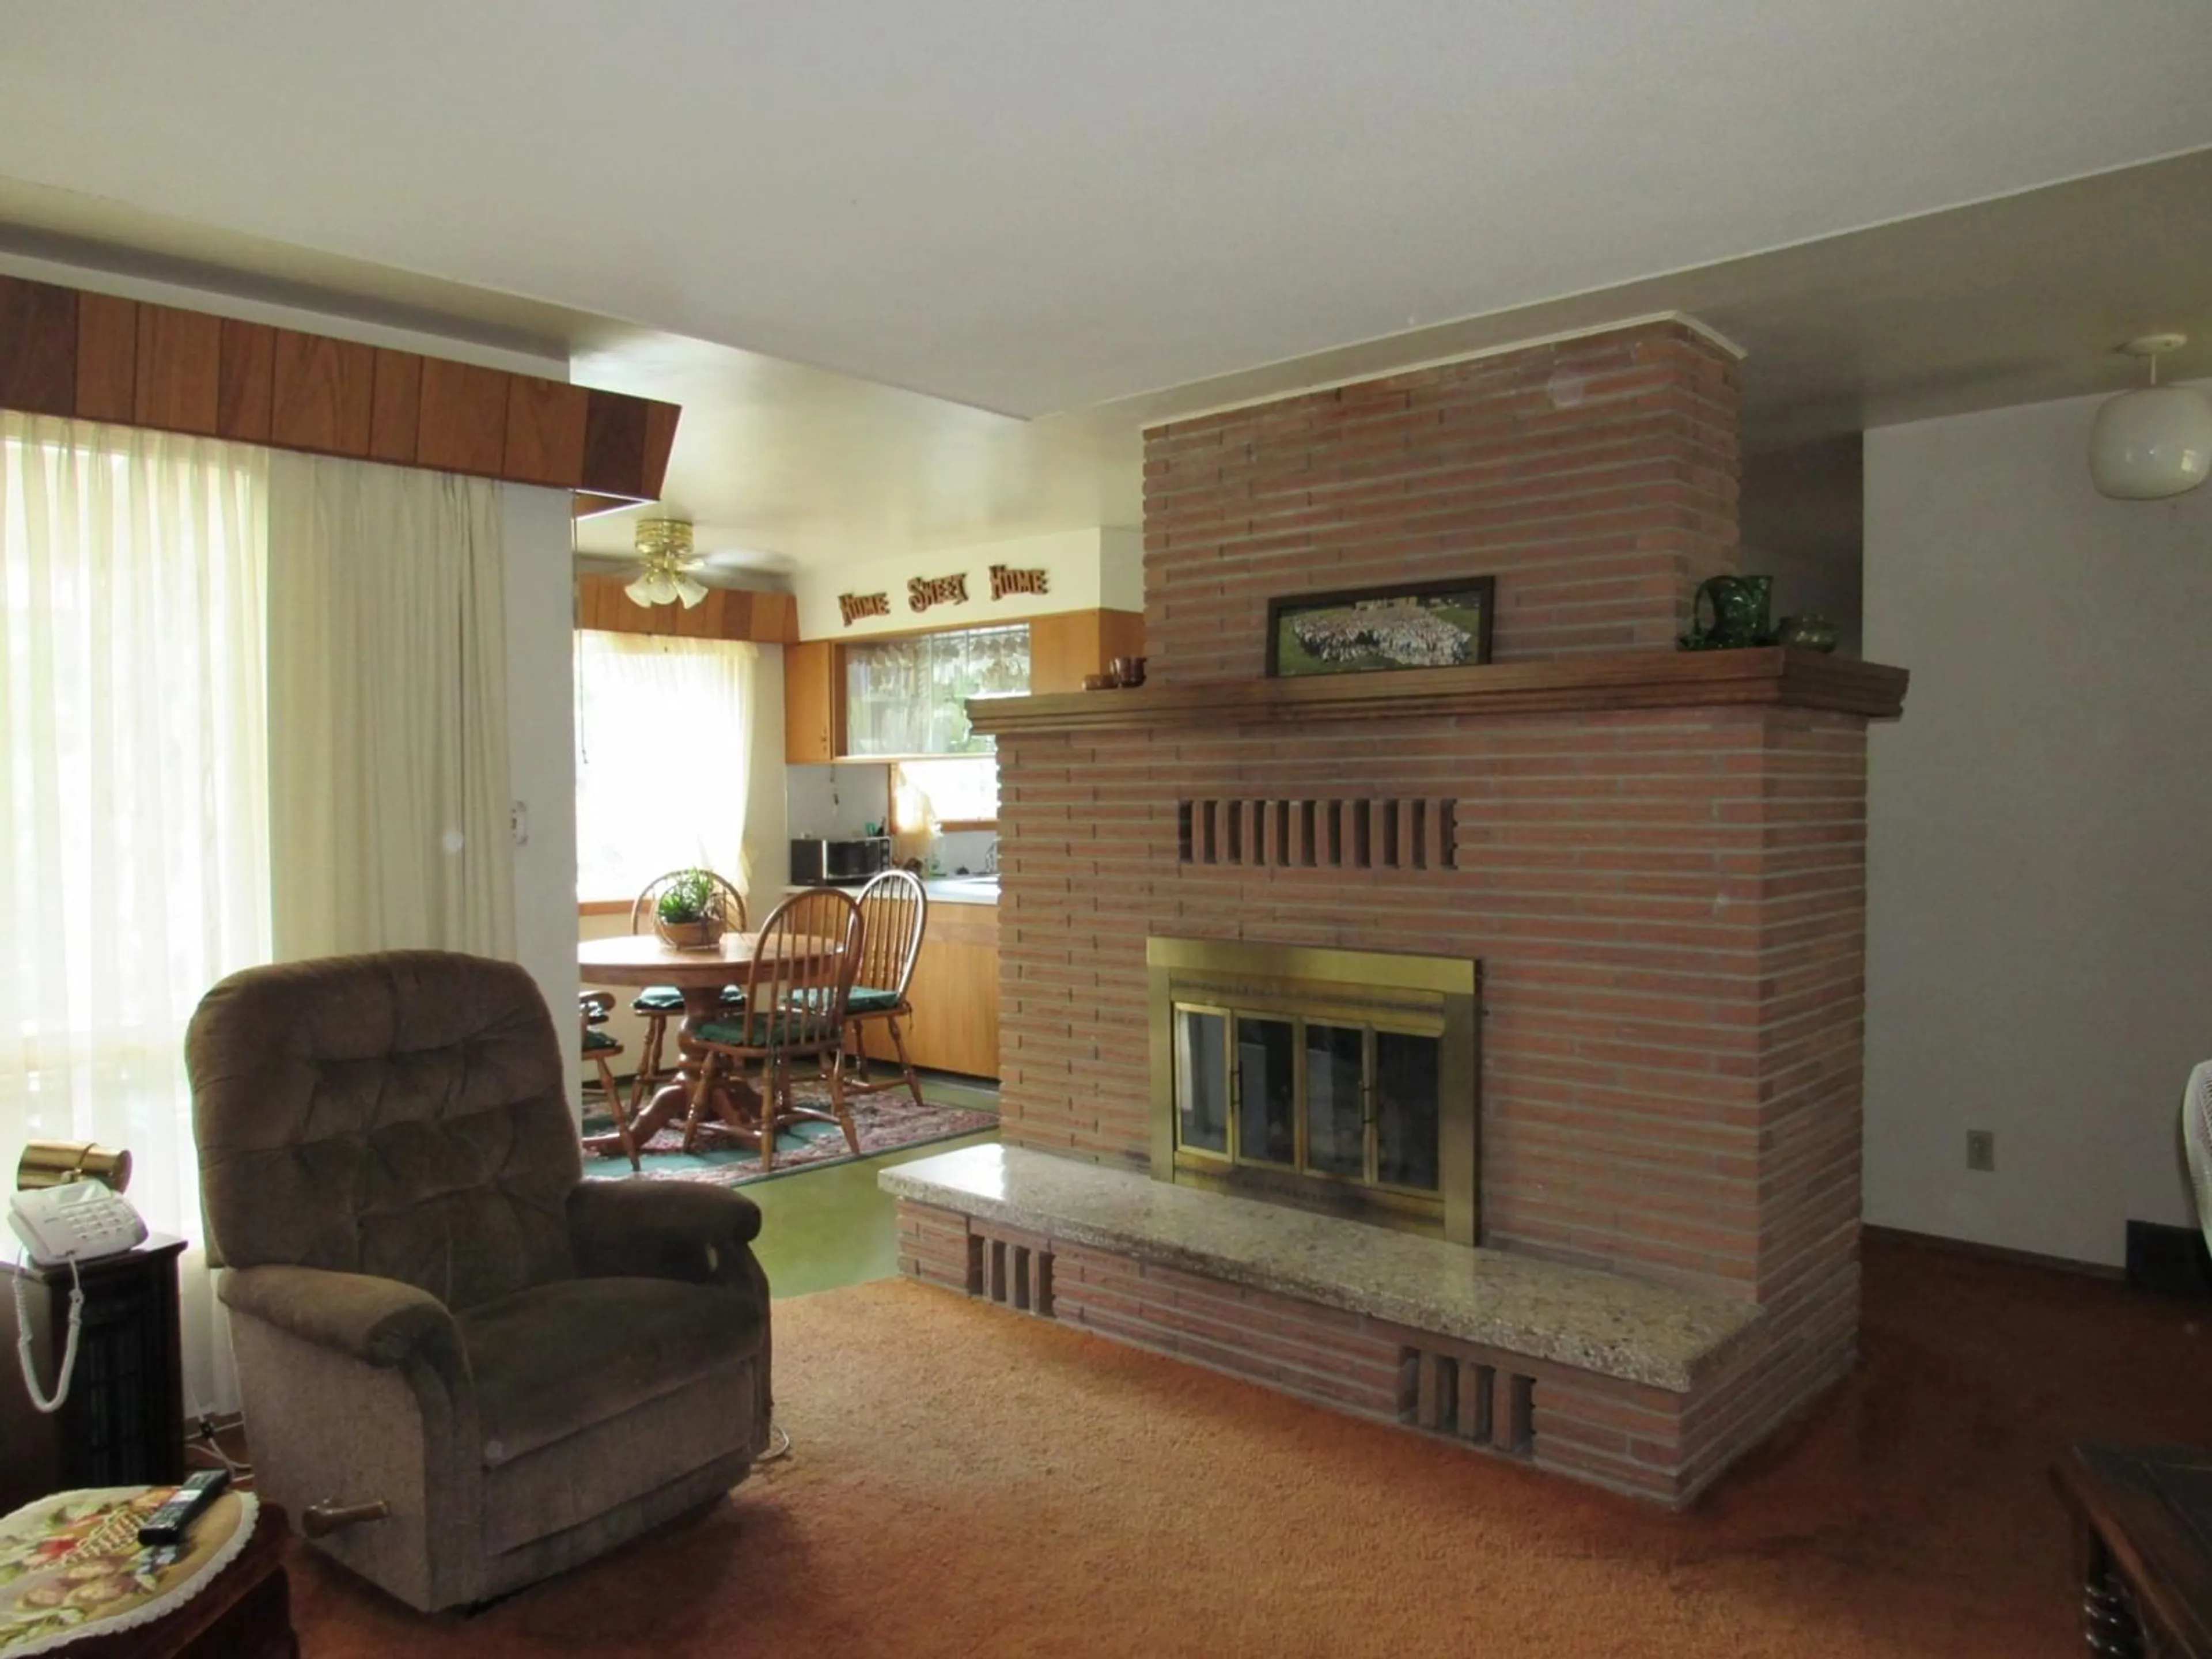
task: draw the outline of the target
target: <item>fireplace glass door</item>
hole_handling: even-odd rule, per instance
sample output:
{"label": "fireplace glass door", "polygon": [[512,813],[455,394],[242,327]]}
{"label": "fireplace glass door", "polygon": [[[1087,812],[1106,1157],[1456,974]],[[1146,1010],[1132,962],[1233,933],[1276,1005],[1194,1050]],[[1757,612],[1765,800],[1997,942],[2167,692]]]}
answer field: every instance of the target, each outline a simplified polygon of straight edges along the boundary
{"label": "fireplace glass door", "polygon": [[1429,1210],[1441,1204],[1440,1023],[1354,1018],[1180,1001],[1174,1006],[1176,1156],[1221,1170],[1248,1170],[1259,1185],[1272,1175],[1363,1190],[1402,1208]]}
{"label": "fireplace glass door", "polygon": [[1153,937],[1146,944],[1151,1073],[1149,1167],[1155,1178],[1322,1211],[1473,1244],[1480,1236],[1480,962],[1467,958]]}

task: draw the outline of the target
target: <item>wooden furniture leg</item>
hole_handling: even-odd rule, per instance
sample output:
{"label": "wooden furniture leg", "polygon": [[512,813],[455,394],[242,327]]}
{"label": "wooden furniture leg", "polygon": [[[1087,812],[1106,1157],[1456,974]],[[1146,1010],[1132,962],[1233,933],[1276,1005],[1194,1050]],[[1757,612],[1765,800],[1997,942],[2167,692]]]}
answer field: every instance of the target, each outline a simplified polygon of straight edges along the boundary
{"label": "wooden furniture leg", "polygon": [[635,1172],[641,1170],[638,1143],[629,1122],[625,1103],[617,1085],[608,1059],[604,1053],[595,1053],[593,1057],[599,1073],[604,1096],[615,1125],[615,1133],[621,1149]]}
{"label": "wooden furniture leg", "polygon": [[906,1050],[898,1018],[894,1013],[886,1018],[885,1024],[897,1058],[897,1063],[918,1108],[925,1105],[917,1072]]}
{"label": "wooden furniture leg", "polygon": [[[845,1137],[850,1152],[855,1156],[860,1155],[861,1149],[856,1125],[848,1105],[842,1066],[836,1063],[837,1056],[835,1051],[824,1051],[823,1071],[830,1095],[832,1112]],[[919,1100],[918,1086],[915,1097]]]}

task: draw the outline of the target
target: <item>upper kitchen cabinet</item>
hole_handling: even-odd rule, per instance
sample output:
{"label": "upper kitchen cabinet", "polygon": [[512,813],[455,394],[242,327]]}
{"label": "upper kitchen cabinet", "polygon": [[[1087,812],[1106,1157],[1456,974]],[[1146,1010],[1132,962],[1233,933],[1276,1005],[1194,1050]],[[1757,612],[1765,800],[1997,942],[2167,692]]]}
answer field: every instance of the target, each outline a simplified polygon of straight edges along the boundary
{"label": "upper kitchen cabinet", "polygon": [[836,641],[817,641],[788,645],[784,650],[786,761],[791,764],[828,763],[838,757],[841,745],[839,647]]}
{"label": "upper kitchen cabinet", "polygon": [[1038,617],[1030,621],[1031,669],[1030,690],[1039,696],[1082,691],[1086,677],[1107,672],[1115,659],[1144,655],[1144,618],[1142,613],[1101,609],[1064,612]]}

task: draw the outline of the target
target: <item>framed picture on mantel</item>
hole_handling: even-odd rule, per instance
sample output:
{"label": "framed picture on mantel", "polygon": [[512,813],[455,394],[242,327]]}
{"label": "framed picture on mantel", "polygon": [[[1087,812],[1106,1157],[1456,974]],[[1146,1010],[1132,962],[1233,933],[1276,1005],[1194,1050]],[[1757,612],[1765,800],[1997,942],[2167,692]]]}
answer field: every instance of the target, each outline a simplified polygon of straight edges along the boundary
{"label": "framed picture on mantel", "polygon": [[1487,664],[1491,656],[1495,578],[1485,575],[1343,592],[1290,596],[1270,599],[1267,616],[1267,673],[1271,677],[1300,677]]}

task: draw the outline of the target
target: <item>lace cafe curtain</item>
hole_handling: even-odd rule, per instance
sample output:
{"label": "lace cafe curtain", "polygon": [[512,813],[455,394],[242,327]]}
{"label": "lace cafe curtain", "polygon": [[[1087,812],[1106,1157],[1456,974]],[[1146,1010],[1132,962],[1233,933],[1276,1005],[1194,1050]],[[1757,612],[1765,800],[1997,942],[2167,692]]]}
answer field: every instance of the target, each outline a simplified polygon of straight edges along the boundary
{"label": "lace cafe curtain", "polygon": [[0,416],[0,818],[8,840],[0,866],[0,1154],[8,1173],[27,1139],[88,1139],[130,1149],[137,1164],[128,1196],[153,1229],[193,1239],[182,1270],[187,1394],[198,1410],[235,1404],[203,1251],[182,1032],[202,993],[231,970],[269,959],[270,939],[264,695],[265,454],[257,450],[145,431],[6,415]]}

